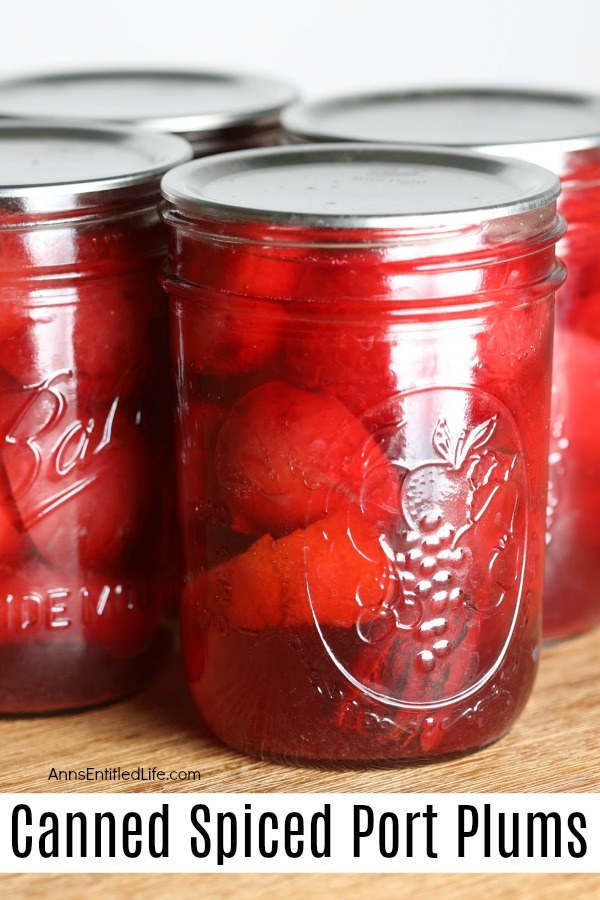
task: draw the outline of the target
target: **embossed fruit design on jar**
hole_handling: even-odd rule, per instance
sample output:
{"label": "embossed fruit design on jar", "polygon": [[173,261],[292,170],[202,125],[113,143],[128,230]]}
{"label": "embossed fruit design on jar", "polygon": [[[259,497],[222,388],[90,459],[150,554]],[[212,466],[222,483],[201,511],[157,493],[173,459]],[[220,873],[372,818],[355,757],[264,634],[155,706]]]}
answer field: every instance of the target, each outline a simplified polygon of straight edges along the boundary
{"label": "embossed fruit design on jar", "polygon": [[163,180],[164,216],[170,231],[169,269],[164,279],[170,296],[178,388],[178,476],[187,573],[182,612],[182,646],[190,690],[205,720],[221,740],[264,757],[365,762],[431,758],[479,747],[504,735],[522,709],[533,684],[539,651],[548,456],[553,293],[564,276],[553,249],[564,227],[556,212],[557,178],[533,165],[443,151],[346,145],[252,151],[199,161],[173,169]]}
{"label": "embossed fruit design on jar", "polygon": [[284,113],[283,123],[291,139],[298,141],[365,141],[431,143],[527,160],[547,167],[559,175],[563,188],[557,205],[568,224],[567,233],[559,243],[556,251],[566,265],[569,277],[557,297],[547,530],[546,573],[544,595],[543,636],[547,639],[562,639],[587,630],[600,623],[600,534],[597,512],[600,501],[600,417],[594,413],[600,402],[600,97],[500,89],[456,90],[452,88],[412,92],[392,91],[297,104]]}
{"label": "embossed fruit design on jar", "polygon": [[36,713],[81,707],[125,696],[144,686],[155,672],[165,640],[161,612],[173,580],[169,571],[168,497],[172,491],[170,417],[171,396],[164,302],[156,271],[164,254],[164,229],[155,210],[160,176],[171,166],[190,158],[190,147],[180,138],[142,135],[114,129],[9,123],[0,126],[0,383],[0,713]]}

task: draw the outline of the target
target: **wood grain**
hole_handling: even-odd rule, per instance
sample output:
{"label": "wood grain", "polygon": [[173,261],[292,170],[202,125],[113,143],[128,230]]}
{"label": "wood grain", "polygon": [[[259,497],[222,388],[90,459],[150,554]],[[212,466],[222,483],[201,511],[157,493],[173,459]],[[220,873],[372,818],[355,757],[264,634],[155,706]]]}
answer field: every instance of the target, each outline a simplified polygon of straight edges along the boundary
{"label": "wood grain", "polygon": [[[597,791],[599,786],[600,682],[599,632],[595,632],[544,650],[538,681],[531,701],[511,735],[479,753],[433,765],[352,771],[278,765],[250,759],[219,744],[202,726],[190,700],[176,658],[170,664],[152,689],[127,701],[82,713],[45,717],[0,720],[0,791],[190,791],[400,791]],[[124,768],[156,766],[166,771],[201,770],[200,782],[175,781],[146,783],[103,781],[48,782],[49,769],[77,770],[90,766],[100,769],[119,765]]]}
{"label": "wood grain", "polygon": [[130,898],[134,900],[197,900],[204,897],[215,900],[330,900],[337,897],[346,900],[374,900],[392,898],[400,900],[421,900],[437,896],[447,900],[503,900],[508,897],[517,900],[558,899],[596,900],[600,893],[600,877],[593,875],[489,875],[431,875],[295,875],[225,875],[165,876],[87,875],[65,876],[22,875],[18,876],[0,876],[0,890],[3,900],[65,900],[85,898],[91,900]]}

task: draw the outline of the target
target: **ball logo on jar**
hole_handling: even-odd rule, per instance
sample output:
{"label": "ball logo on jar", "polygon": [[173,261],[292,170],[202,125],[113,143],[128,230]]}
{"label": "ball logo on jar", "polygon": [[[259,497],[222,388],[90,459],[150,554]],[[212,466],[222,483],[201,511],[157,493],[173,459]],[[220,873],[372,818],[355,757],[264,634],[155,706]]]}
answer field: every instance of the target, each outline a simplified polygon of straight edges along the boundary
{"label": "ball logo on jar", "polygon": [[[355,584],[356,622],[352,631],[336,629],[312,604],[314,620],[329,656],[352,684],[370,697],[400,707],[432,708],[469,697],[496,673],[508,648],[518,613],[523,586],[528,526],[527,486],[521,441],[511,413],[495,398],[473,387],[427,387],[396,395],[378,410],[377,419],[383,422],[378,438],[399,477],[399,516],[382,509],[378,541],[362,540],[349,515],[347,532],[357,553],[373,562],[366,584]],[[373,503],[369,480],[379,477],[372,467],[364,481],[361,503]],[[315,571],[307,554],[305,558],[309,603]]]}
{"label": "ball logo on jar", "polygon": [[[146,609],[133,577],[145,538],[154,536],[151,511],[157,499],[151,488],[154,462],[141,427],[141,416],[137,404],[125,406],[119,397],[100,401],[79,393],[77,380],[69,369],[62,369],[35,383],[2,391],[3,440],[0,458],[3,493],[0,506],[16,537],[9,561],[12,573],[5,586],[7,596],[41,595],[42,600],[27,604],[46,610],[32,618],[27,611],[18,615],[21,630],[29,631],[45,622],[53,629],[68,628],[73,617],[57,626],[48,589],[69,587],[69,596],[81,596],[75,607],[95,609],[96,618],[130,618]],[[27,566],[29,582],[15,586],[14,577]],[[39,574],[52,570],[53,578],[44,579],[43,591],[34,587]],[[13,609],[20,605],[13,599]]]}
{"label": "ball logo on jar", "polygon": [[[35,384],[22,388],[17,395],[25,394],[26,400],[14,415],[5,437],[3,461],[15,501],[19,503],[29,496],[36,499],[31,509],[27,503],[22,519],[25,529],[36,519],[65,502],[83,490],[98,477],[98,455],[111,444],[113,425],[119,402],[118,398],[98,416],[82,419],[71,417],[68,399],[70,371],[62,370]],[[42,497],[37,489],[42,479],[46,482]]]}

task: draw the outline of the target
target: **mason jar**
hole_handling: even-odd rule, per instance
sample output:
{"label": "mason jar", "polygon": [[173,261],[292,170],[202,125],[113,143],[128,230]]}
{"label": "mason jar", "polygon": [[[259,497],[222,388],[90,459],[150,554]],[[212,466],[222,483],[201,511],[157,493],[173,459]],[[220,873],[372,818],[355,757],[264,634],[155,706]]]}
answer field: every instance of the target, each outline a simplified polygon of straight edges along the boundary
{"label": "mason jar", "polygon": [[352,144],[277,148],[229,154],[180,166],[163,178],[163,217],[169,228],[168,289],[177,370],[180,519],[185,536],[187,578],[183,594],[181,636],[187,677],[198,709],[217,736],[236,748],[262,757],[362,762],[432,758],[481,746],[504,735],[523,707],[533,684],[539,650],[548,454],[553,294],[563,277],[554,246],[564,227],[556,212],[557,178],[540,167],[465,153]]}
{"label": "mason jar", "polygon": [[172,491],[171,401],[164,303],[156,272],[164,254],[165,233],[157,211],[159,180],[167,169],[192,157],[189,145],[181,138],[90,126],[6,123],[0,125],[0,528],[0,713],[34,713],[81,707],[129,694],[145,685],[156,669],[166,639],[161,627],[162,606],[172,581],[169,567],[167,513]]}
{"label": "mason jar", "polygon": [[232,73],[185,70],[134,70],[79,71],[22,77],[0,81],[0,117],[42,117],[98,120],[123,127],[137,127],[147,131],[173,133],[186,138],[193,146],[194,156],[203,156],[230,150],[273,145],[280,141],[279,117],[284,107],[296,99],[296,92],[291,85],[281,79]]}
{"label": "mason jar", "polygon": [[600,506],[600,417],[591,413],[600,403],[600,98],[580,95],[506,90],[439,90],[356,95],[292,107],[284,122],[291,141],[396,141],[425,142],[523,159],[546,166],[558,174],[563,184],[558,206],[569,227],[556,251],[566,264],[569,277],[557,297],[554,378],[546,541],[548,545],[544,599],[543,633],[546,639],[565,638],[592,628],[600,622],[600,534],[597,511]]}

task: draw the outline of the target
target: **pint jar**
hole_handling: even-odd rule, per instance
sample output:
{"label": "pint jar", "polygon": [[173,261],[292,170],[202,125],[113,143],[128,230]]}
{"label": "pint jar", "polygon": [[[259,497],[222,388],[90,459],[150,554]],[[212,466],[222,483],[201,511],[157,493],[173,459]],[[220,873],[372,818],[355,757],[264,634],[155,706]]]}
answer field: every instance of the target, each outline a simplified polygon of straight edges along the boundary
{"label": "pint jar", "polygon": [[141,128],[147,131],[174,133],[186,138],[193,146],[194,157],[238,149],[272,145],[279,142],[281,133],[279,120],[282,109],[297,97],[294,88],[282,79],[223,72],[206,72],[190,70],[134,70],[79,71],[22,77],[0,81],[0,116],[69,118],[79,120],[93,118],[116,126]]}
{"label": "pint jar", "polygon": [[7,123],[0,126],[0,638],[0,713],[34,713],[81,707],[126,695],[143,686],[155,670],[165,638],[161,628],[161,607],[171,583],[168,557],[168,501],[172,491],[169,371],[164,304],[157,273],[164,251],[164,230],[156,209],[160,177],[170,167],[191,158],[190,146],[180,138],[89,127]]}
{"label": "pint jar", "polygon": [[564,638],[592,628],[600,622],[600,529],[597,518],[600,505],[600,416],[594,412],[600,404],[600,99],[578,95],[502,90],[447,90],[389,92],[327,100],[293,107],[283,121],[292,140],[424,141],[528,160],[548,167],[559,175],[563,186],[558,208],[568,221],[568,231],[556,250],[566,264],[569,276],[557,299],[554,378],[547,519],[547,556],[544,598],[543,634],[546,639]]}
{"label": "pint jar", "polygon": [[563,275],[553,248],[563,229],[555,207],[559,181],[548,171],[528,164],[437,150],[358,145],[247,150],[177,167],[163,178],[164,210],[170,236],[168,286],[177,377],[179,421],[177,462],[187,567],[182,609],[182,645],[187,676],[195,702],[214,733],[234,747],[263,757],[358,762],[430,758],[482,746],[507,732],[532,688],[538,655],[547,475],[553,294]]}

